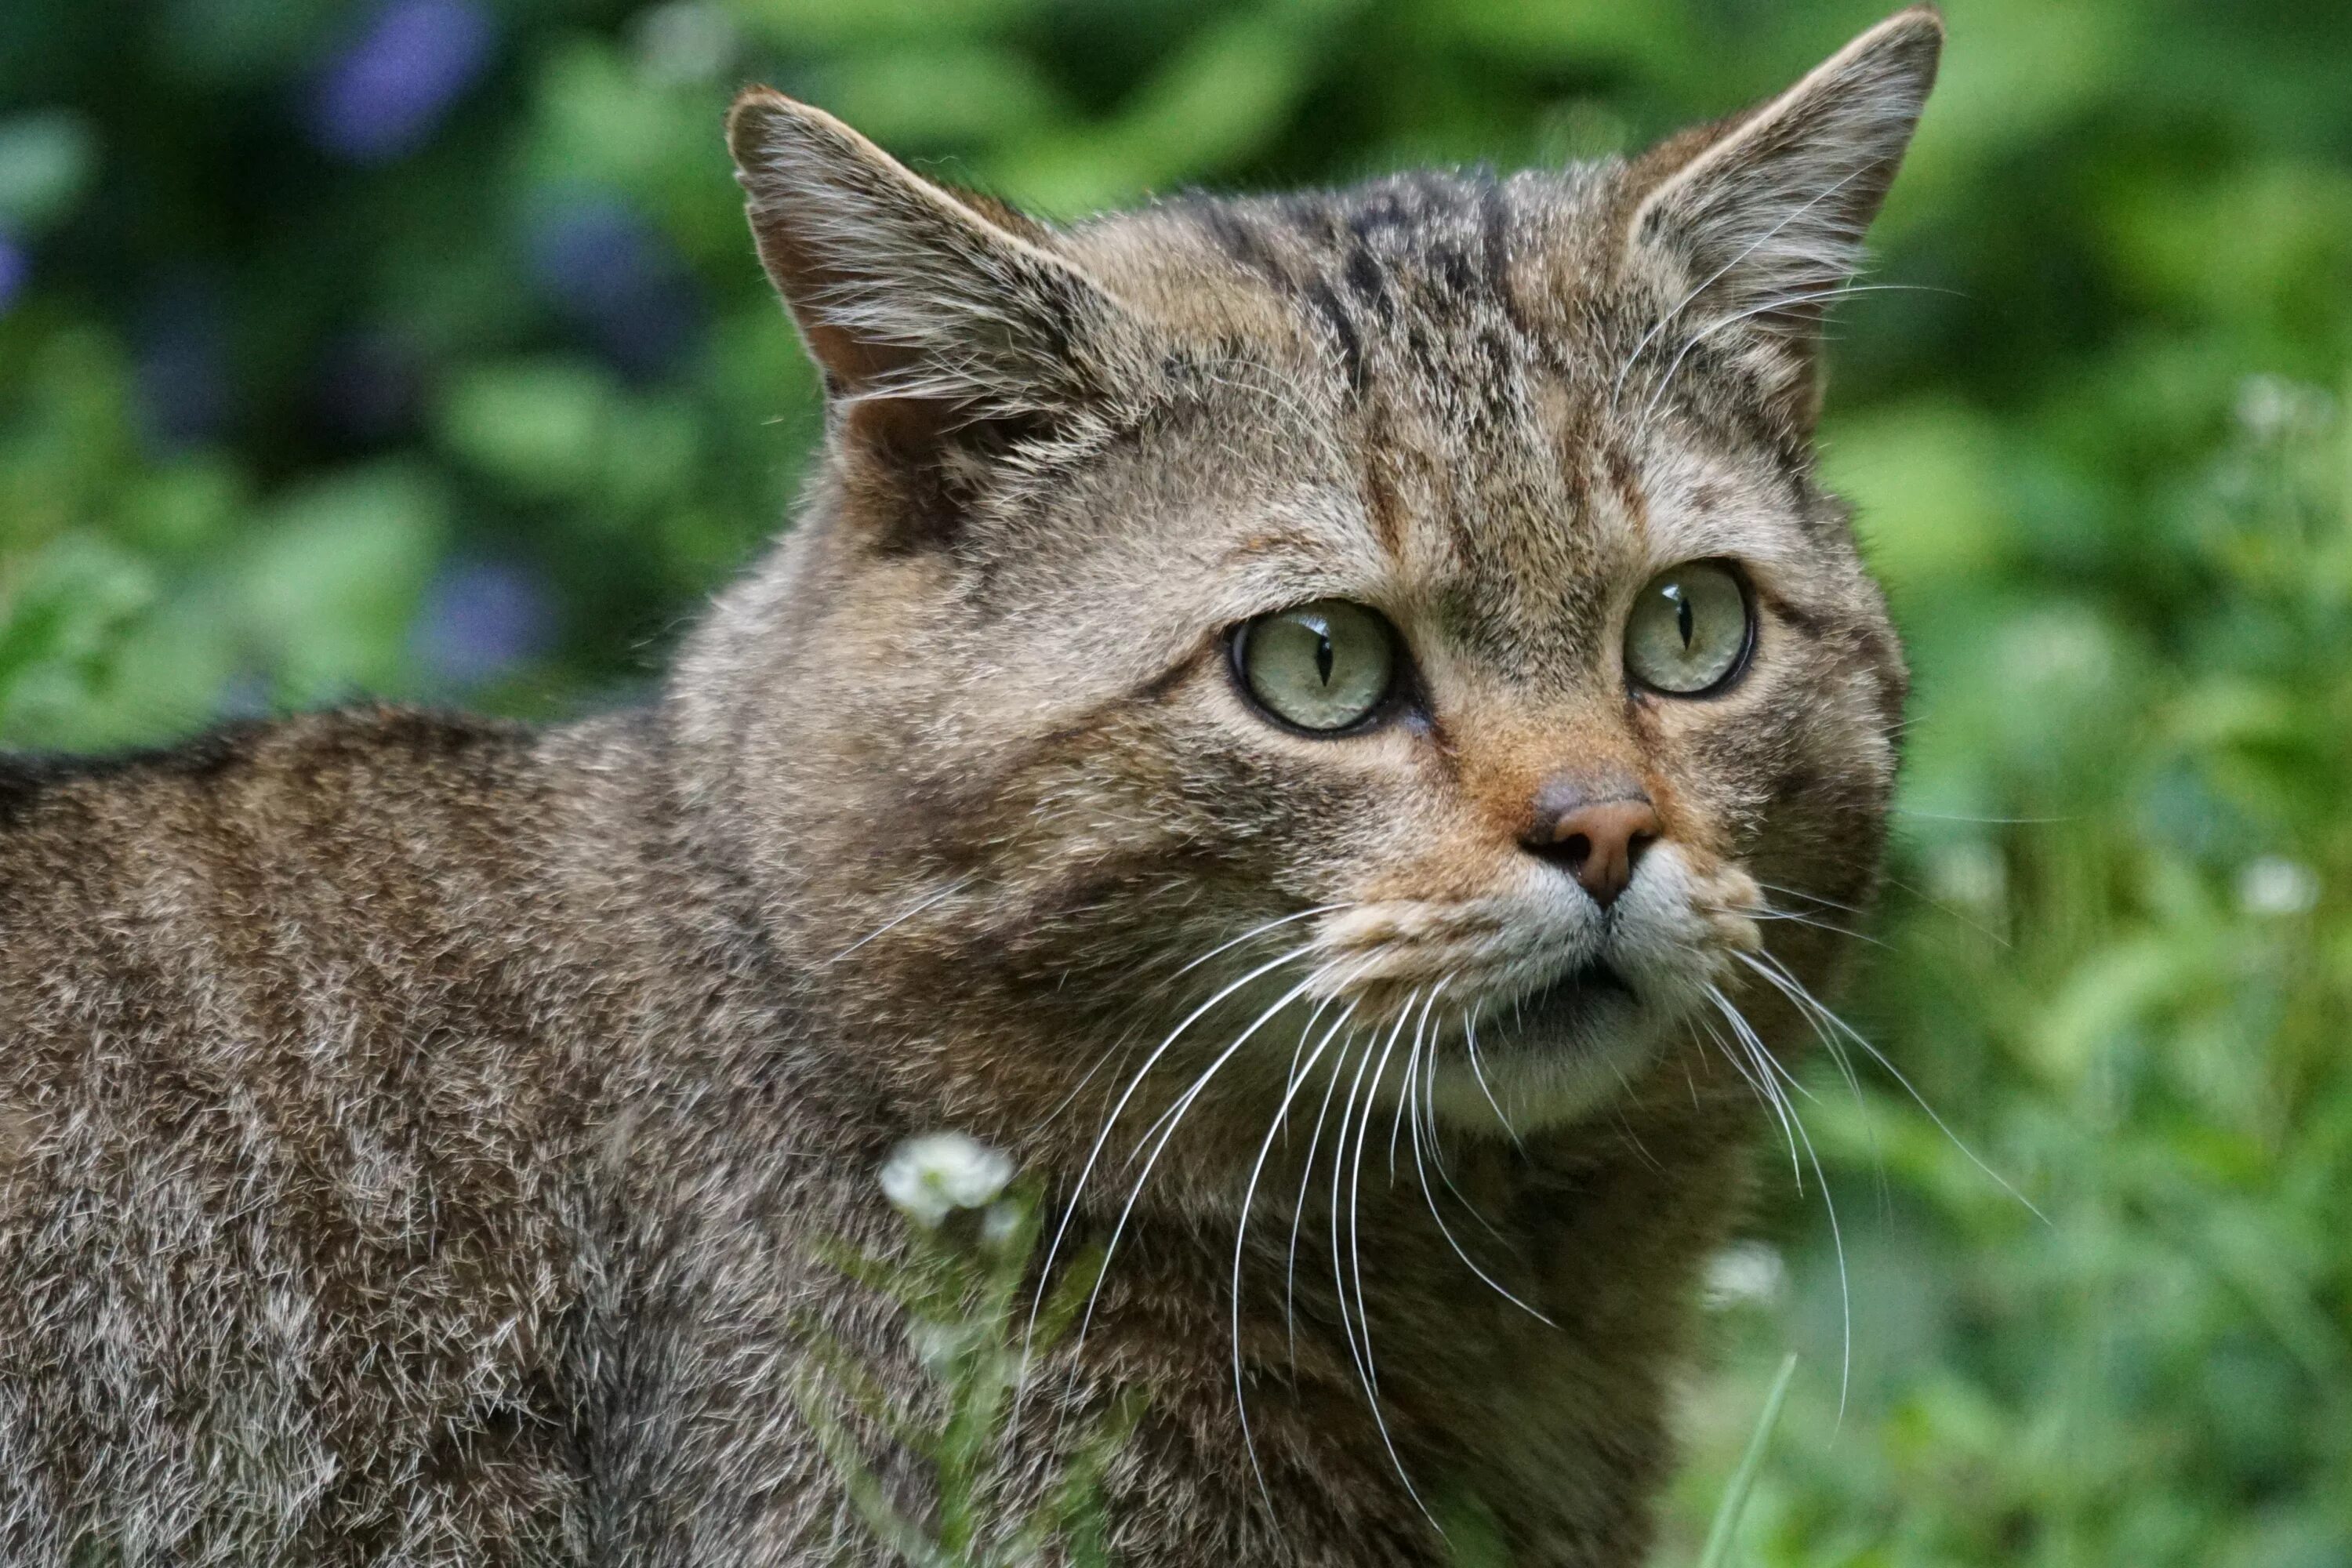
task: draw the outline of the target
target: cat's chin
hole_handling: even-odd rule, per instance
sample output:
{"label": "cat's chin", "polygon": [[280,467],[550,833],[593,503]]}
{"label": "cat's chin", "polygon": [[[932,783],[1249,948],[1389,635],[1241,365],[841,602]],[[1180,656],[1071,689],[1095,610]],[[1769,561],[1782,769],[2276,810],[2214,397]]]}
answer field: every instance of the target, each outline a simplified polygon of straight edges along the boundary
{"label": "cat's chin", "polygon": [[1582,1119],[1623,1095],[1636,1072],[1655,1058],[1670,1023],[1610,965],[1595,962],[1517,1003],[1485,1016],[1478,1026],[1475,1063],[1467,1051],[1448,1052],[1435,1068],[1430,1085],[1433,1113],[1451,1128],[1504,1137],[1560,1126]]}

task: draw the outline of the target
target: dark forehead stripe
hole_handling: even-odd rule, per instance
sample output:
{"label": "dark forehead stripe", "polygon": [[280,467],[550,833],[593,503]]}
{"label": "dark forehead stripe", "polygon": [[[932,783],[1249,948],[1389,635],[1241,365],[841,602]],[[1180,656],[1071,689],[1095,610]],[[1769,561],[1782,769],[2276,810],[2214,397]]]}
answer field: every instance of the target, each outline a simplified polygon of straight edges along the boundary
{"label": "dark forehead stripe", "polygon": [[1549,427],[1531,383],[1552,377],[1555,354],[1535,325],[1536,303],[1513,298],[1512,260],[1523,225],[1546,222],[1542,193],[1480,172],[1403,174],[1335,191],[1224,201],[1198,197],[1191,210],[1217,250],[1268,286],[1312,336],[1329,345],[1341,395],[1358,420],[1366,517],[1383,549],[1400,556],[1412,527],[1434,529],[1446,540],[1453,563],[1442,616],[1465,644],[1506,668],[1564,675],[1591,666],[1605,636],[1603,593],[1591,578],[1591,545],[1579,531],[1589,512],[1589,452],[1561,447],[1561,431]]}
{"label": "dark forehead stripe", "polygon": [[1498,321],[1517,326],[1520,316],[1507,286],[1511,205],[1507,188],[1489,171],[1456,175],[1425,171],[1387,177],[1341,190],[1236,199],[1192,197],[1177,204],[1223,255],[1306,311],[1336,350],[1352,394],[1360,395],[1377,376],[1383,360],[1423,377],[1460,374],[1466,365],[1505,358],[1496,344],[1474,342],[1474,356],[1451,353],[1452,341],[1470,323]]}
{"label": "dark forehead stripe", "polygon": [[1320,315],[1325,319],[1339,346],[1350,393],[1360,396],[1368,385],[1369,374],[1360,334],[1350,314],[1328,280],[1318,276],[1307,286],[1306,296]]}

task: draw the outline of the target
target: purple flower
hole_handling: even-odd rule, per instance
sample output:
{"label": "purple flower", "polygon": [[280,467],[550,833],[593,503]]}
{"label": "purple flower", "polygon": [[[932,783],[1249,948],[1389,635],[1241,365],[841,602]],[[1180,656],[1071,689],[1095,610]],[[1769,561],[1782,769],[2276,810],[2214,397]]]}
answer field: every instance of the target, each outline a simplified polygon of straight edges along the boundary
{"label": "purple flower", "polygon": [[374,163],[394,160],[418,147],[488,62],[493,38],[493,26],[486,12],[471,0],[388,0],[356,40],[331,63],[318,84],[310,107],[310,126],[314,140],[328,153],[353,163]]}
{"label": "purple flower", "polygon": [[4,234],[0,234],[0,314],[5,314],[29,278],[30,259],[24,248]]}
{"label": "purple flower", "polygon": [[552,606],[546,584],[536,572],[514,563],[474,561],[450,563],[429,588],[414,632],[413,647],[426,674],[437,683],[461,688],[480,685],[544,651],[553,628]]}

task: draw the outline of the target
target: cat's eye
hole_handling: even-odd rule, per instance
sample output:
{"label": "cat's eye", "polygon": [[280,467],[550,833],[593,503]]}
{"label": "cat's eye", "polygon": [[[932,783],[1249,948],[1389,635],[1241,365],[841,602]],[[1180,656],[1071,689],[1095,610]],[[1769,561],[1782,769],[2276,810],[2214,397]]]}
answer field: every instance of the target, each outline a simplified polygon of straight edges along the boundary
{"label": "cat's eye", "polygon": [[1726,685],[1744,666],[1753,637],[1753,621],[1745,587],[1734,570],[1721,562],[1697,561],[1673,567],[1652,579],[1637,596],[1624,631],[1624,666],[1633,679],[1651,689],[1677,696],[1699,696]]}
{"label": "cat's eye", "polygon": [[1263,709],[1286,723],[1308,731],[1329,734],[1356,728],[1381,710],[1394,688],[1399,660],[1396,634],[1385,619],[1368,607],[1331,598],[1263,616],[1241,627],[1234,642],[1234,666],[1247,691]]}

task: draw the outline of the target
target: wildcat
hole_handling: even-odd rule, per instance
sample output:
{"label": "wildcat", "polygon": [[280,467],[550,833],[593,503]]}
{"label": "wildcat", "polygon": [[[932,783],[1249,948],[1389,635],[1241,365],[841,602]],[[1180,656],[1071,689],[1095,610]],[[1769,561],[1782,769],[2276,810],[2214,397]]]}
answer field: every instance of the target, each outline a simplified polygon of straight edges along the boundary
{"label": "wildcat", "polygon": [[953,1126],[1012,1150],[1080,1235],[1120,1233],[1091,1330],[1036,1372],[1015,1446],[1040,1487],[1080,1415],[1141,1388],[1146,1414],[1105,1480],[1115,1556],[1139,1568],[1447,1562],[1433,1502],[1466,1499],[1516,1563],[1618,1567],[1642,1558],[1696,1271],[1737,1215],[1767,1089],[1806,1034],[1797,990],[1834,979],[1836,935],[1767,916],[1766,887],[1855,907],[1873,890],[1906,678],[1881,601],[1811,461],[1819,325],[1899,163],[1937,67],[1941,24],[1916,8],[1874,28],[1773,101],[1625,160],[1497,178],[1428,172],[1278,198],[1181,197],[1058,229],[914,174],[824,113],[755,89],[729,127],[757,247],[829,389],[824,455],[794,527],[694,632],[654,704],[548,731],[388,709],[306,716],[117,760],[10,760],[0,773],[0,1548],[8,1563],[757,1564],[876,1561],[788,1390],[810,1321],[917,1387],[890,1307],[814,1255],[819,1237],[886,1246],[899,1233],[873,1173],[907,1134]]}

